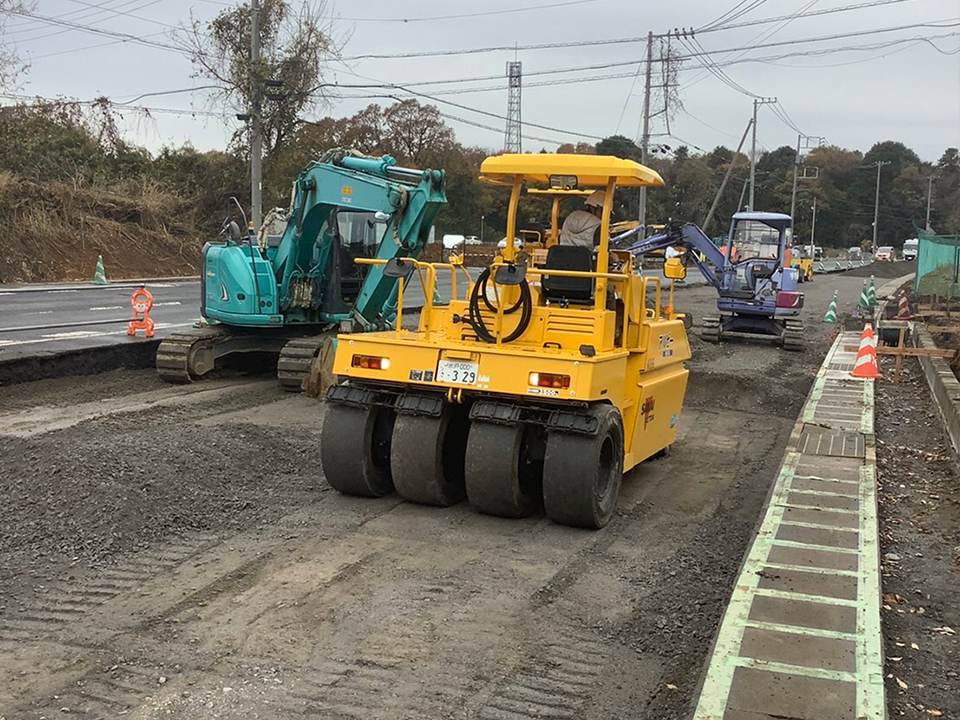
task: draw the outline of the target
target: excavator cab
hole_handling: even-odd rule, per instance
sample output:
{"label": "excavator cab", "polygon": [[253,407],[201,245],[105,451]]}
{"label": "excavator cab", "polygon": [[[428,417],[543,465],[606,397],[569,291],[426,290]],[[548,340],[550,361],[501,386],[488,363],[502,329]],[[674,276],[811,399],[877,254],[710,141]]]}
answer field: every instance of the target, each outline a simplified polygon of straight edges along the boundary
{"label": "excavator cab", "polygon": [[[465,499],[484,514],[521,518],[542,508],[554,522],[586,528],[602,528],[613,516],[624,472],[664,451],[675,439],[688,373],[684,363],[691,355],[682,317],[674,312],[672,282],[668,298],[659,278],[639,276],[630,252],[609,247],[610,215],[616,189],[663,185],[657,172],[631,161],[608,156],[507,154],[484,160],[480,179],[510,193],[505,237],[516,237],[518,203],[526,188],[554,197],[554,218],[542,266],[509,242],[475,281],[458,265],[405,259],[399,282],[421,282],[426,300],[416,328],[339,336],[332,371],[344,381],[327,389],[321,451],[324,476],[335,489],[351,495],[380,496],[395,491],[407,501],[448,507]],[[564,196],[598,191],[604,192],[597,248],[558,244],[557,205]],[[438,274],[452,276],[453,298],[442,306],[431,301]]]}

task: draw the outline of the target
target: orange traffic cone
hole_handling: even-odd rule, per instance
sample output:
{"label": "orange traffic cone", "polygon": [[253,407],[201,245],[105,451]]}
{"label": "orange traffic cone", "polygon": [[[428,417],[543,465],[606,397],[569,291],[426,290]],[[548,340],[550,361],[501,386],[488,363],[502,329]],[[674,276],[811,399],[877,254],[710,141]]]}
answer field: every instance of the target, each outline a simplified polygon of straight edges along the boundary
{"label": "orange traffic cone", "polygon": [[899,320],[910,320],[914,317],[910,311],[909,305],[904,291],[901,290],[898,302],[898,310],[894,319]]}
{"label": "orange traffic cone", "polygon": [[851,377],[862,379],[878,379],[882,377],[878,369],[874,337],[871,325],[868,322],[865,326],[861,339],[853,371],[850,373]]}

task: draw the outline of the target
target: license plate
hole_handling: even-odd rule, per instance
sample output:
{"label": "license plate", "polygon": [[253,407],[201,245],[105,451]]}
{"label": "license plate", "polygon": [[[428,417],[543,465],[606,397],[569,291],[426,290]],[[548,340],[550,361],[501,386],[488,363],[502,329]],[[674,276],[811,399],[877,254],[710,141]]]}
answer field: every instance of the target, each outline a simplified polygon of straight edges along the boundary
{"label": "license plate", "polygon": [[475,385],[477,381],[478,369],[478,363],[459,361],[440,360],[438,364],[436,380],[442,383],[460,384],[469,385]]}

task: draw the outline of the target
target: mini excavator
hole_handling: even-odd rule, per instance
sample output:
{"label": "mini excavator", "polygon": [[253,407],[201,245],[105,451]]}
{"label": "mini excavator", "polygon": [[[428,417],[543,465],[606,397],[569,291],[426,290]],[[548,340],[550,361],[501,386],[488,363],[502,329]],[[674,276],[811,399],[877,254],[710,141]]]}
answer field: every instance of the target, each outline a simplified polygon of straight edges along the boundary
{"label": "mini excavator", "polygon": [[232,355],[251,354],[277,356],[277,376],[283,388],[298,392],[317,355],[324,349],[333,358],[333,331],[360,332],[389,329],[397,322],[398,278],[383,273],[384,264],[357,264],[355,260],[415,259],[425,245],[438,212],[445,202],[443,170],[419,170],[399,167],[392,156],[368,157],[336,148],[306,166],[294,183],[284,234],[270,237],[262,231],[258,239],[240,233],[239,226],[228,218],[224,225],[225,240],[206,244],[201,253],[201,315],[207,323],[162,340],[155,360],[160,377],[171,383],[188,383],[210,372]]}

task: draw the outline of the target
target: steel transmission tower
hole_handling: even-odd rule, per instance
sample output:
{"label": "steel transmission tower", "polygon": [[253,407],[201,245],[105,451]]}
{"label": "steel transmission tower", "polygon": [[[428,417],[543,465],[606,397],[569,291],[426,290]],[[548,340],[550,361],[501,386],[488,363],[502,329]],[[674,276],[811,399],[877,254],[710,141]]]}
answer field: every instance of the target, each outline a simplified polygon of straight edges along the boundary
{"label": "steel transmission tower", "polygon": [[505,131],[504,151],[508,153],[522,153],[521,142],[521,61],[514,62],[507,62],[506,66],[508,81],[508,93],[507,116]]}

